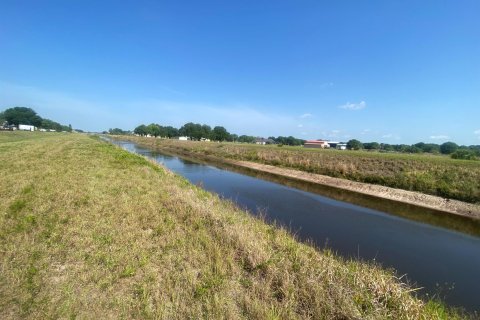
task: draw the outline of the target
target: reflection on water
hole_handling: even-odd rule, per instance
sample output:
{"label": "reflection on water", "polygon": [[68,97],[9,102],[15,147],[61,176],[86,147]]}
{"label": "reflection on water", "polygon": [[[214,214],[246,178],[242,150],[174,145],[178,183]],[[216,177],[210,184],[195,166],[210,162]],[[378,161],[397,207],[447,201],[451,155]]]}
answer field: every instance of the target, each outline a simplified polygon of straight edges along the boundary
{"label": "reflection on water", "polygon": [[153,152],[130,142],[111,141],[127,150],[150,157],[192,182],[235,202],[255,215],[263,213],[268,221],[275,221],[287,227],[302,240],[309,240],[321,248],[328,242],[328,247],[344,257],[353,257],[371,261],[375,260],[384,266],[395,268],[400,275],[406,274],[409,280],[424,288],[423,293],[436,294],[440,289],[453,288],[441,294],[451,305],[462,306],[471,311],[479,308],[480,279],[477,275],[480,268],[480,228],[478,222],[392,201],[382,200],[336,189],[236,168],[222,168],[218,165],[213,166],[169,155]]}

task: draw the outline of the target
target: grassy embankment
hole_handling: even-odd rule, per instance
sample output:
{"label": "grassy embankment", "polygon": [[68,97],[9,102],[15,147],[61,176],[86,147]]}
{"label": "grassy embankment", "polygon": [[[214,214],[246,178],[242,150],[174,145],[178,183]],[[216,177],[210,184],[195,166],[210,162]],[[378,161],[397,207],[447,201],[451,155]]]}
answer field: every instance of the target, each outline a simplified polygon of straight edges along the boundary
{"label": "grassy embankment", "polygon": [[455,160],[445,156],[420,154],[420,155],[358,151],[351,151],[308,149],[301,147],[290,147],[264,146],[248,144],[197,142],[134,137],[130,135],[126,138],[148,146],[175,152],[205,155],[235,160],[249,161],[278,166],[361,182],[369,183],[418,192],[467,202],[480,204],[480,161]]}
{"label": "grassy embankment", "polygon": [[29,133],[0,133],[0,264],[0,318],[64,318],[69,317],[92,318],[229,318],[290,319],[299,318],[330,319],[422,319],[461,318],[436,302],[424,302],[414,297],[407,286],[403,284],[389,271],[357,261],[345,261],[328,251],[320,251],[298,242],[284,230],[266,224],[243,211],[145,159],[88,136],[77,134]]}

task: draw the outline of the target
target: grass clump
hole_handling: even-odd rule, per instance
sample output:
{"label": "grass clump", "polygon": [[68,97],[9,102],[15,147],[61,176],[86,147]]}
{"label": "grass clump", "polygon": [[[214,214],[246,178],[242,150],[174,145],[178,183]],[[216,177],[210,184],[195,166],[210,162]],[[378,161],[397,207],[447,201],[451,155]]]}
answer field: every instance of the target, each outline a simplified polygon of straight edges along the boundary
{"label": "grass clump", "polygon": [[[11,145],[10,152],[0,152],[1,174],[0,191],[0,220],[0,318],[153,318],[157,319],[214,318],[243,319],[448,319],[461,317],[441,304],[419,300],[391,272],[366,263],[344,260],[327,251],[319,251],[312,247],[298,242],[285,230],[266,224],[218,197],[188,183],[183,179],[146,160],[103,142],[78,134],[69,135],[32,133],[36,138],[8,139],[9,134],[0,133],[0,150],[5,143]],[[35,222],[27,228],[12,228],[26,219],[33,216]]]}

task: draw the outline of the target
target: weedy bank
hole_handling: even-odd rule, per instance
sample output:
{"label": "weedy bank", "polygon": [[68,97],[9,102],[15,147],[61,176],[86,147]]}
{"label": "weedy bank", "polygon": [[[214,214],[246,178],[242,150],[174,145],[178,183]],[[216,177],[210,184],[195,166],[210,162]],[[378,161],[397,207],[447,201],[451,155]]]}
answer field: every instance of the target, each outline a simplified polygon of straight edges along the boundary
{"label": "weedy bank", "polygon": [[434,301],[424,302],[415,297],[410,288],[398,280],[392,272],[363,262],[343,260],[328,251],[320,251],[298,242],[284,230],[255,219],[247,213],[143,158],[86,135],[41,133],[0,133],[0,264],[0,318],[163,318],[294,319],[298,318],[329,319],[452,319],[463,317]]}
{"label": "weedy bank", "polygon": [[249,144],[204,142],[169,140],[127,136],[121,137],[132,140],[138,143],[172,152],[176,152],[211,156],[235,160],[249,161],[278,166],[355,181],[375,184],[433,195],[451,199],[480,204],[480,161],[455,160],[445,156],[404,154],[357,151],[325,150],[319,149],[306,149],[302,147],[289,147],[265,146]]}

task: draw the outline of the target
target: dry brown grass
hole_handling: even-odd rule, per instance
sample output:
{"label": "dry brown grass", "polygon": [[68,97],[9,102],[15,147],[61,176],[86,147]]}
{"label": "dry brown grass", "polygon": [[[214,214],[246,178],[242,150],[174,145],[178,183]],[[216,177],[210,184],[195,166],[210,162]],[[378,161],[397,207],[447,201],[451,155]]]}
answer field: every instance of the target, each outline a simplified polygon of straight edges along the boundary
{"label": "dry brown grass", "polygon": [[408,287],[395,278],[391,272],[360,262],[342,260],[328,251],[320,251],[298,242],[284,230],[268,225],[245,212],[141,157],[134,155],[101,141],[80,134],[0,133],[0,264],[0,318],[84,318],[228,319],[432,319],[458,317],[436,302],[425,303],[411,295]]}
{"label": "dry brown grass", "polygon": [[480,203],[480,161],[455,160],[445,156],[424,154],[419,155],[357,151],[351,151],[308,149],[297,147],[260,146],[251,144],[215,143],[156,139],[131,136],[126,136],[121,138],[133,140],[138,143],[173,152],[184,152],[238,160],[250,161],[296,169],[308,172],[357,181],[424,193],[472,203]]}

